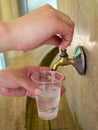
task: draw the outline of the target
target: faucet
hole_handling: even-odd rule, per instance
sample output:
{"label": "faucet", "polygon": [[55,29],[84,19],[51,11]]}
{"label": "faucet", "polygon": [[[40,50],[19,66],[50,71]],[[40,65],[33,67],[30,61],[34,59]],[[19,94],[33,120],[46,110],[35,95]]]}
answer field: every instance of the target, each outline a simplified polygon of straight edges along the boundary
{"label": "faucet", "polygon": [[51,70],[56,71],[59,66],[62,66],[73,65],[74,67],[80,75],[84,75],[86,72],[86,55],[84,50],[82,46],[77,46],[74,53],[74,56],[71,58],[68,57],[67,50],[65,49],[66,50],[61,50],[60,58],[52,65]]}
{"label": "faucet", "polygon": [[52,65],[51,70],[56,71],[59,66],[65,66],[69,65],[74,64],[75,60],[74,58],[69,58],[67,52],[66,48],[65,50],[61,50],[60,58]]}

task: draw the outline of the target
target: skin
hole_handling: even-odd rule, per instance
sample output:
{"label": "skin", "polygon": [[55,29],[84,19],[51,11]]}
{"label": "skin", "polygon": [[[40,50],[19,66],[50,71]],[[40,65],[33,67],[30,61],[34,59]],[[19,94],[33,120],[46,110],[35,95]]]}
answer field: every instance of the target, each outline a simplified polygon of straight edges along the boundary
{"label": "skin", "polygon": [[72,40],[74,29],[74,23],[69,16],[55,9],[49,5],[45,5],[45,6],[39,8],[26,15],[15,20],[10,22],[2,23],[1,22],[0,31],[0,49],[1,51],[16,50],[28,50],[33,48],[33,49],[45,44],[53,45],[61,47],[63,49],[64,49],[70,45]]}
{"label": "skin", "polygon": [[[31,76],[34,72],[46,70],[46,71],[51,70],[47,67],[36,67],[32,66],[34,67],[28,66],[30,67],[26,67],[14,69],[9,68],[4,70],[1,70],[0,73],[0,93],[7,96],[27,96],[34,97],[40,94],[41,92],[41,91],[37,85],[31,80]],[[65,87],[62,87],[61,92],[61,97],[65,91]]]}
{"label": "skin", "polygon": [[[40,89],[38,87],[31,79],[31,75],[35,72],[42,70],[49,70],[49,68],[43,67],[22,67],[24,68],[10,69],[1,70],[0,75],[0,93],[4,95],[11,96],[29,96],[33,97],[41,93]],[[6,81],[4,80],[5,78],[6,80]]]}
{"label": "skin", "polygon": [[[17,19],[9,22],[4,22],[0,23],[0,51],[2,52],[12,50],[28,50],[36,48],[43,45],[52,45],[60,47],[63,50],[70,45],[73,37],[74,29],[74,23],[69,16],[55,9],[49,5],[45,5],[45,6],[39,8],[33,11],[28,14]],[[12,96],[29,96],[33,97],[37,95],[41,92],[38,86],[31,81],[30,76],[33,72],[38,71],[41,69],[45,70],[50,68],[42,67],[44,68],[38,67],[28,67],[24,68],[10,69],[8,68],[4,70],[0,70],[0,93],[5,95]],[[63,93],[65,90],[63,86],[62,91]]]}

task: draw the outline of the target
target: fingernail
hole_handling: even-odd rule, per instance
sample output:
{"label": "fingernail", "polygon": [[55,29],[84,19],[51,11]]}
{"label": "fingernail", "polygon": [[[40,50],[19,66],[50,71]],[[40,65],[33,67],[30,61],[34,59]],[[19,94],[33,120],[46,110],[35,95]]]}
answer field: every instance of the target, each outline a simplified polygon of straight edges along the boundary
{"label": "fingernail", "polygon": [[35,95],[37,95],[41,94],[41,90],[37,88],[34,90]]}

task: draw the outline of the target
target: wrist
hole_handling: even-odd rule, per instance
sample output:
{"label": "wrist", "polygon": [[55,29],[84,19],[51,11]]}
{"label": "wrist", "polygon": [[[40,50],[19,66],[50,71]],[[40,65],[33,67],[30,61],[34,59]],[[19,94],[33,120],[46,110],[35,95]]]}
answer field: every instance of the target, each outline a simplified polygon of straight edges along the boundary
{"label": "wrist", "polygon": [[7,23],[3,22],[1,23],[0,24],[0,52],[2,52],[6,51],[11,50],[12,46],[11,48],[11,32],[10,27]]}

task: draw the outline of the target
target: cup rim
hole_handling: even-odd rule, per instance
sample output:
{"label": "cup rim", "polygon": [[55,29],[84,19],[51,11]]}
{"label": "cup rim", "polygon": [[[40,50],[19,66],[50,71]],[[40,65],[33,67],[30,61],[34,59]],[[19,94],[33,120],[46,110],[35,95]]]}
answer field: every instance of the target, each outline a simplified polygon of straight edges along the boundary
{"label": "cup rim", "polygon": [[39,83],[44,83],[45,84],[52,83],[50,80],[49,82],[36,80],[33,76],[35,75],[33,74],[36,74],[40,72],[47,72],[51,73],[51,71],[54,75],[54,73],[58,73],[61,77],[60,79],[56,79],[53,81],[58,82],[63,81],[64,77],[65,76],[61,73],[57,71],[45,70],[40,70],[36,72],[35,72],[31,75],[31,79],[36,82]]}

